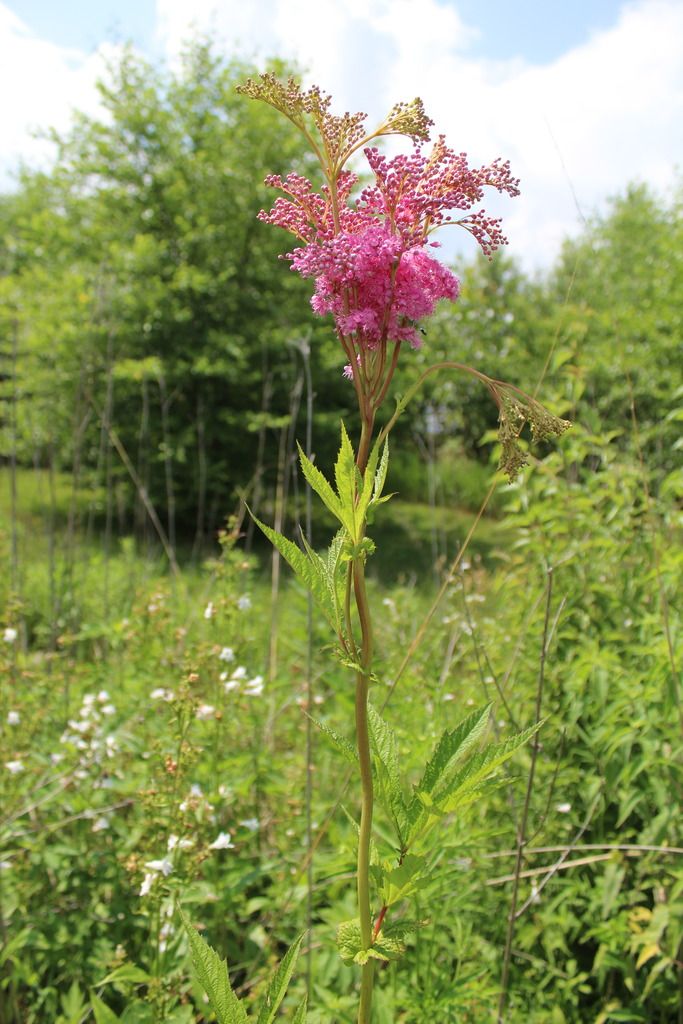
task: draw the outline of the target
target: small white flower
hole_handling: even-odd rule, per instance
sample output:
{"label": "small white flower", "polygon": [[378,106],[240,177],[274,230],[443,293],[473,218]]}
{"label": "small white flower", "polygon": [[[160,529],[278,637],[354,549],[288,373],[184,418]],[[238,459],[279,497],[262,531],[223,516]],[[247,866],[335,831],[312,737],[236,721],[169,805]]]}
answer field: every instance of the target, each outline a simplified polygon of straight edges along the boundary
{"label": "small white flower", "polygon": [[12,644],[16,641],[18,634],[17,630],[11,627],[5,627],[3,635],[3,639],[5,643]]}
{"label": "small white flower", "polygon": [[101,709],[101,713],[106,716],[110,716],[115,714],[115,706],[112,704],[105,704]]}
{"label": "small white flower", "polygon": [[262,676],[258,675],[247,682],[244,691],[245,696],[261,696],[263,692],[264,684]]}
{"label": "small white flower", "polygon": [[260,826],[260,821],[256,818],[249,818],[249,819],[240,820],[239,824],[244,827],[249,831],[254,832],[258,830]]}
{"label": "small white flower", "polygon": [[17,774],[24,771],[24,764],[20,759],[16,759],[5,762],[5,766],[11,774]]}
{"label": "small white flower", "polygon": [[449,692],[448,692],[443,695],[442,699],[444,702],[448,702],[452,701],[456,699],[454,694]]}
{"label": "small white flower", "polygon": [[227,646],[223,647],[219,655],[219,660],[226,662],[230,662],[234,661],[235,657],[234,652],[232,648]]}
{"label": "small white flower", "polygon": [[109,702],[110,698],[109,693],[103,689],[97,695],[97,699],[99,703],[104,704]]}
{"label": "small white flower", "polygon": [[190,792],[191,796],[196,797],[203,797],[203,791],[200,785],[195,783],[190,786]]}
{"label": "small white flower", "polygon": [[57,765],[64,759],[64,755],[59,753],[51,753],[50,756],[50,761],[53,765]]}
{"label": "small white flower", "polygon": [[232,673],[231,679],[240,681],[246,679],[247,675],[247,669],[243,666],[238,666]]}
{"label": "small white flower", "polygon": [[209,620],[214,617],[215,611],[213,602],[209,601],[204,611],[203,616],[205,620]]}
{"label": "small white flower", "polygon": [[94,694],[88,694],[83,695],[82,703],[83,707],[87,707],[93,705],[95,702],[96,698]]}
{"label": "small white flower", "polygon": [[556,809],[558,813],[565,814],[570,813],[572,805],[568,802],[564,802],[556,805]]}
{"label": "small white flower", "polygon": [[174,834],[170,834],[167,843],[167,848],[169,852],[177,848],[180,849],[190,849],[193,845],[193,840],[189,839],[182,839]]}
{"label": "small white flower", "polygon": [[173,928],[170,922],[165,922],[159,930],[159,948],[160,952],[165,952],[168,944],[168,940],[173,934]]}
{"label": "small white flower", "polygon": [[196,711],[195,716],[198,720],[203,721],[209,720],[213,718],[215,714],[215,707],[209,704],[200,704]]}
{"label": "small white flower", "polygon": [[245,594],[240,597],[237,602],[237,606],[240,611],[248,611],[252,606],[251,600],[249,596]]}
{"label": "small white flower", "polygon": [[153,872],[149,872],[145,874],[141,887],[138,894],[142,897],[146,896],[151,890],[154,881],[156,876]]}
{"label": "small white flower", "polygon": [[150,692],[150,699],[155,700],[162,700],[169,702],[174,699],[174,695],[172,691],[161,687],[159,687]]}
{"label": "small white flower", "polygon": [[8,712],[7,719],[7,725],[16,725],[20,724],[20,713],[16,711],[12,710]]}
{"label": "small white flower", "polygon": [[151,872],[160,873],[166,877],[172,873],[173,869],[172,861],[167,857],[150,861],[145,864],[145,867],[149,869]]}
{"label": "small white flower", "polygon": [[234,849],[234,845],[232,842],[230,833],[220,832],[218,836],[214,842],[210,844],[209,848],[214,850],[227,849]]}
{"label": "small white flower", "polygon": [[102,816],[95,821],[92,826],[92,832],[97,832],[105,830],[109,828],[110,824],[109,820],[106,816]]}
{"label": "small white flower", "polygon": [[11,866],[11,862],[9,861],[2,860],[1,862],[0,860],[0,871],[5,871],[10,870]]}
{"label": "small white flower", "polygon": [[233,679],[228,681],[224,682],[224,689],[227,694],[231,692],[239,689],[240,684],[238,680]]}

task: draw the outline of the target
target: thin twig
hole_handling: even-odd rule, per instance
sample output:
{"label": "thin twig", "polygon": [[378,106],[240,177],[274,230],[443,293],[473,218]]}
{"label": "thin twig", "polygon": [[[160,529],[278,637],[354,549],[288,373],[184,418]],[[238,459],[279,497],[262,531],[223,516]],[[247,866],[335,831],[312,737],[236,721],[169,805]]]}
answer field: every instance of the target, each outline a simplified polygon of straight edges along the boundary
{"label": "thin twig", "polygon": [[575,838],[558,860],[547,873],[539,886],[533,894],[529,896],[517,913],[518,920],[535,899],[539,896],[541,892],[557,871],[561,870],[563,865],[588,827],[601,795],[601,790],[596,795],[588,810],[583,822],[576,834]]}
{"label": "thin twig", "polygon": [[552,567],[547,570],[546,601],[534,720],[537,729],[532,741],[531,761],[521,818],[517,829],[516,854],[511,902],[508,918],[501,977],[499,1000],[497,1014],[498,1024],[503,1024],[508,992],[512,947],[515,925],[518,916],[517,907],[527,829],[537,761],[540,747],[538,729],[541,719],[542,704],[545,678],[545,663],[548,650],[548,641],[553,583]]}

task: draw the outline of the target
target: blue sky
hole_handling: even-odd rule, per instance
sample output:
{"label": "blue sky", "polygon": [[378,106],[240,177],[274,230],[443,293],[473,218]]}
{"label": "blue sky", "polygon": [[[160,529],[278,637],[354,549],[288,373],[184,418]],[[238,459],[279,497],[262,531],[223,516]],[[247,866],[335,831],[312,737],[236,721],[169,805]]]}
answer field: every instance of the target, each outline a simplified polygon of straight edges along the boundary
{"label": "blue sky", "polygon": [[395,102],[420,95],[436,125],[455,149],[468,151],[474,164],[487,163],[498,155],[509,159],[522,184],[521,197],[494,210],[504,216],[511,252],[529,269],[546,267],[557,254],[564,238],[580,229],[583,217],[605,209],[608,197],[624,192],[630,182],[645,182],[663,193],[682,180],[683,160],[683,0],[422,0],[189,0],[0,0],[0,94],[10,99],[0,106],[0,189],[11,188],[19,161],[48,167],[54,150],[31,134],[37,128],[53,126],[67,132],[74,107],[96,117],[100,111],[96,82],[127,40],[149,58],[176,66],[181,48],[195,29],[211,36],[218,51],[263,61],[274,54],[298,63],[309,79],[334,95],[338,108],[366,110],[372,120],[380,119]]}
{"label": "blue sky", "polygon": [[97,48],[104,39],[119,41],[131,41],[145,51],[151,52],[154,45],[155,3],[150,0],[58,0],[6,0],[6,5],[36,34],[64,47],[88,51]]}
{"label": "blue sky", "polygon": [[[583,42],[595,31],[613,25],[623,4],[622,0],[570,0],[541,3],[537,0],[459,0],[454,4],[465,22],[478,30],[479,36],[473,40],[471,52],[484,58],[505,59],[520,57],[536,62],[550,61]],[[37,34],[65,47],[89,50],[97,47],[103,39],[132,42],[151,56],[160,50],[155,43],[155,3],[151,0],[69,0],[60,3],[53,0],[5,0],[7,6]]]}

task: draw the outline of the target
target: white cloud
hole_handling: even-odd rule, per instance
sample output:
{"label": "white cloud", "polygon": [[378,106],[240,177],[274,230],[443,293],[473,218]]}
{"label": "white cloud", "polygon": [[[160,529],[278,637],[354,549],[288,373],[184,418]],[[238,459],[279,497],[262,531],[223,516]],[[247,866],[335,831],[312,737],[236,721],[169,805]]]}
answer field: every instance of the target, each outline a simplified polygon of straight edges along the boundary
{"label": "white cloud", "polygon": [[[421,95],[439,131],[445,132],[454,148],[467,150],[476,164],[500,155],[510,159],[514,170],[522,179],[522,196],[514,201],[493,205],[504,216],[512,251],[530,268],[549,263],[565,235],[575,231],[580,222],[574,195],[586,216],[633,180],[646,180],[659,189],[669,186],[683,161],[683,6],[679,0],[640,0],[624,5],[617,23],[547,64],[535,65],[522,61],[489,61],[467,55],[475,32],[460,19],[455,4],[436,0],[288,0],[223,0],[217,10],[215,0],[195,0],[191,13],[194,24],[211,30],[232,53],[237,46],[244,55],[262,58],[276,54],[296,60],[308,70],[307,77],[332,93],[339,108],[363,109],[379,119],[396,100]],[[184,0],[156,0],[159,24],[168,53],[176,52],[190,22]]]}
{"label": "white cloud", "polygon": [[94,83],[104,72],[106,60],[114,54],[114,47],[104,44],[91,53],[59,46],[37,36],[8,8],[0,2],[0,94],[3,98],[0,124],[4,147],[0,161],[0,188],[11,188],[13,175],[22,159],[32,166],[44,166],[53,154],[53,147],[44,139],[33,138],[31,133],[52,127],[62,131],[67,127],[74,107],[93,114],[99,107],[99,98]]}
{"label": "white cloud", "polygon": [[[503,155],[523,181],[521,198],[492,204],[504,216],[511,249],[529,268],[547,264],[557,252],[562,239],[580,224],[574,194],[586,215],[634,180],[644,180],[661,189],[668,187],[683,159],[683,4],[678,0],[637,0],[624,4],[618,21],[552,62],[535,65],[521,60],[493,61],[472,56],[476,31],[458,15],[457,0],[197,0],[156,0],[157,37],[169,59],[174,62],[191,31],[207,32],[224,51],[263,61],[274,54],[299,62],[311,80],[333,93],[337,109],[363,109],[376,121],[398,100],[420,94],[436,124],[456,149],[467,149],[475,165]],[[0,167],[0,187],[9,187],[7,169],[23,158],[34,164],[49,156],[47,144],[29,139],[29,128],[49,126],[66,129],[73,106],[92,112],[99,106],[94,84],[113,48],[104,44],[91,54],[54,45],[32,33],[0,0],[0,90],[5,99],[1,116],[3,158]],[[446,252],[473,251],[473,245],[461,231],[445,241]]]}

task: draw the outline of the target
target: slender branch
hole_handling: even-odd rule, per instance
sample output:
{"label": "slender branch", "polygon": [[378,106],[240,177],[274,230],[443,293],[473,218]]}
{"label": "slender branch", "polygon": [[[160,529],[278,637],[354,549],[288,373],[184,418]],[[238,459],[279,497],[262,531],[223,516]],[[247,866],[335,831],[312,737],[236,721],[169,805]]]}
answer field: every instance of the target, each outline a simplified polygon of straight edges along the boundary
{"label": "slender branch", "polygon": [[[365,584],[363,560],[361,555],[353,565],[354,593],[361,630],[361,660],[362,670],[357,673],[355,709],[356,732],[361,788],[361,815],[358,844],[357,885],[362,948],[369,949],[373,941],[373,925],[370,901],[370,853],[374,796],[368,718],[368,701],[369,679],[373,645],[370,615]],[[361,991],[358,1019],[358,1024],[369,1024],[373,984],[374,962],[371,957],[362,968]]]}
{"label": "slender branch", "polygon": [[[531,762],[521,817],[517,832],[515,867],[513,877],[513,889],[506,933],[497,1016],[498,1024],[503,1024],[508,992],[513,938],[517,915],[517,906],[530,807],[540,743],[538,731],[534,734],[532,743]],[[553,579],[552,568],[548,568],[547,576],[546,602],[535,711],[535,725],[540,724],[545,676],[545,663],[547,654]]]}

